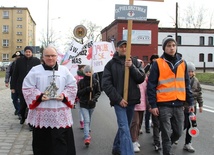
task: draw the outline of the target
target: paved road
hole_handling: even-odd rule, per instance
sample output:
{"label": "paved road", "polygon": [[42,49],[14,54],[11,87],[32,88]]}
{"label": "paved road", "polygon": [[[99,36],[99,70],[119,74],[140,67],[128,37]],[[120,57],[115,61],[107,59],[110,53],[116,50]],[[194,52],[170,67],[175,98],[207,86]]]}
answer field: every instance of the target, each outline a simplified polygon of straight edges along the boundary
{"label": "paved road", "polygon": [[[20,125],[19,122],[18,117],[14,115],[14,110],[10,97],[10,90],[4,86],[4,79],[0,77],[0,155],[33,155],[32,150],[32,136],[30,131],[29,130],[27,125]],[[75,137],[76,145],[77,150],[82,150],[80,151],[84,154],[88,154],[91,151],[87,150],[87,153],[82,144],[84,140],[80,141],[82,134],[80,130],[78,129],[77,125],[77,119],[76,122],[76,127],[74,128],[74,132],[77,133]],[[96,143],[105,143],[105,136],[107,135],[102,135],[102,132],[98,132],[100,133],[96,133],[96,137],[100,137],[104,138],[104,142],[93,142]],[[109,144],[107,149],[105,144],[103,147],[99,144],[97,144],[98,147],[100,145],[101,148],[93,148],[98,150],[105,149],[111,150],[111,146]],[[214,87],[210,86],[202,85],[203,89],[214,91]],[[105,122],[107,123],[116,125],[116,122]],[[78,118],[76,110],[74,111],[74,115]],[[111,133],[111,135],[115,136],[115,133]],[[107,120],[111,121],[111,117]],[[107,140],[108,136],[108,134],[106,138]]]}

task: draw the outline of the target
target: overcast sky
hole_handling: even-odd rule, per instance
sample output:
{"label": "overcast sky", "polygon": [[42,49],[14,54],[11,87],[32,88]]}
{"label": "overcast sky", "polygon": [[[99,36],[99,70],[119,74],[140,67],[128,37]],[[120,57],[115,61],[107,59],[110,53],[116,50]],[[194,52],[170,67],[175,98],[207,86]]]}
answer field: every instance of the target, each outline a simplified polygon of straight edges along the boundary
{"label": "overcast sky", "polygon": [[[49,27],[54,29],[55,32],[61,32],[61,34],[65,34],[69,29],[73,29],[77,25],[79,25],[82,20],[90,21],[103,28],[109,25],[114,20],[115,10],[115,4],[129,5],[129,0],[49,0]],[[147,6],[148,10],[147,11],[147,18],[157,19],[160,20],[159,27],[173,27],[174,23],[173,24],[173,19],[175,19],[175,10],[176,2],[178,1],[179,10],[183,10],[189,5],[203,6],[208,9],[211,9],[212,5],[209,4],[213,0],[163,0],[166,2],[154,2],[138,1],[134,1],[134,5],[138,5]],[[40,45],[39,41],[38,41],[41,36],[41,33],[44,32],[46,33],[47,27],[47,4],[48,0],[0,0],[1,6],[10,7],[16,6],[17,7],[28,7],[29,10],[33,19],[36,23],[36,41],[37,39],[36,45]]]}

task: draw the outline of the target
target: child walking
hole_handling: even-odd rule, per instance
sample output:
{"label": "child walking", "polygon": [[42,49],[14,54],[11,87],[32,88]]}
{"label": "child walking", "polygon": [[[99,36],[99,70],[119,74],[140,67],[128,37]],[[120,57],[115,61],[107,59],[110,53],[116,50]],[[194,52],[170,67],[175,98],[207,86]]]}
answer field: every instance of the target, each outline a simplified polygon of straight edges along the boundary
{"label": "child walking", "polygon": [[98,80],[95,79],[93,75],[92,77],[92,72],[91,67],[87,65],[88,66],[85,66],[83,70],[84,76],[84,78],[79,81],[78,86],[78,90],[77,95],[79,99],[80,107],[80,109],[83,115],[84,121],[84,144],[88,147],[91,142],[90,127],[92,116],[93,111],[96,106],[96,103],[101,93]]}
{"label": "child walking", "polygon": [[[196,71],[195,65],[191,62],[187,62],[187,67],[190,79],[190,84],[191,90],[193,94],[194,100],[194,110],[196,115],[196,111],[197,103],[199,104],[199,111],[201,114],[203,110],[203,106],[202,89],[199,81],[198,80],[195,76],[195,69]],[[186,129],[186,133],[185,142],[183,149],[189,152],[195,152],[195,150],[192,145],[191,140],[192,142],[192,138],[188,131],[190,127],[189,114],[190,114],[188,110],[188,106],[186,104],[185,106],[184,115],[185,113],[184,129]]]}
{"label": "child walking", "polygon": [[[84,122],[82,113],[80,109],[79,99],[76,95],[75,104],[77,106],[75,106],[78,110],[80,125],[80,129],[83,130],[84,128]],[[85,66],[86,65],[78,65],[77,75],[75,77],[76,81],[77,79],[77,84],[78,84],[80,80],[84,78],[84,75],[83,70]]]}
{"label": "child walking", "polygon": [[[140,90],[141,94],[141,100],[140,104],[136,104],[134,109],[134,113],[130,129],[131,136],[133,144],[133,148],[135,153],[140,152],[140,145],[138,141],[139,135],[140,135],[140,131],[142,124],[143,120],[144,112],[146,109],[146,100],[147,102],[146,95],[147,79],[148,79],[146,75],[144,82],[140,84],[139,85]],[[144,65],[144,62],[142,60],[138,59],[138,60],[141,64],[143,68]]]}

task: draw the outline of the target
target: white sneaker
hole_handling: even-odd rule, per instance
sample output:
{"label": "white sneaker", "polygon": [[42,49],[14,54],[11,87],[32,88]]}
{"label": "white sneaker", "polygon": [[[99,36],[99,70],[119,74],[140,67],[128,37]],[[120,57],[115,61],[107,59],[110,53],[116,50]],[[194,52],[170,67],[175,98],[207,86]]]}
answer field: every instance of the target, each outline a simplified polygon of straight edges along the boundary
{"label": "white sneaker", "polygon": [[177,145],[179,141],[180,140],[178,140],[173,143],[176,145]]}
{"label": "white sneaker", "polygon": [[149,123],[152,128],[153,126],[152,120],[149,120]]}
{"label": "white sneaker", "polygon": [[195,152],[195,149],[193,148],[191,143],[187,144],[185,144],[183,148],[185,150],[192,153]]}
{"label": "white sneaker", "polygon": [[137,140],[136,145],[140,148],[141,147],[138,141]]}
{"label": "white sneaker", "polygon": [[137,147],[137,142],[133,142],[133,148],[135,153],[141,152],[140,151],[140,150],[138,146]]}

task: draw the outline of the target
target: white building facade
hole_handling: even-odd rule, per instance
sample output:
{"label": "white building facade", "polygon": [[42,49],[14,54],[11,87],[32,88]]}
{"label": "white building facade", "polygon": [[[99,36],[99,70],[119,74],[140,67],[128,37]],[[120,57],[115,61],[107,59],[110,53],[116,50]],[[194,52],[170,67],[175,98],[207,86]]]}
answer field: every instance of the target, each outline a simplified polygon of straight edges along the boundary
{"label": "white building facade", "polygon": [[[207,69],[214,69],[214,30],[212,29],[180,29],[180,27],[177,31],[177,48],[178,48],[177,52],[182,54],[184,60],[193,62],[195,64],[196,68],[201,69],[205,67]],[[173,38],[176,38],[176,33],[175,28],[159,28],[158,37],[158,54],[160,57],[163,53],[162,46],[162,40],[169,35],[173,36]]]}

